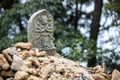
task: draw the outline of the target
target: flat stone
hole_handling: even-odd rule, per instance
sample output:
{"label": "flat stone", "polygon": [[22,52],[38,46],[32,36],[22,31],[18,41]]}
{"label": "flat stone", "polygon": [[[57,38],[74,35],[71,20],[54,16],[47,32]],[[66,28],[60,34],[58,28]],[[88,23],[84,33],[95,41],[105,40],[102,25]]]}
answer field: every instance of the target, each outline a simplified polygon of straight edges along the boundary
{"label": "flat stone", "polygon": [[3,55],[4,54],[0,54],[0,67],[4,70],[8,70],[10,66],[6,59]]}
{"label": "flat stone", "polygon": [[23,71],[17,71],[15,75],[14,80],[26,80],[28,78],[29,74]]}
{"label": "flat stone", "polygon": [[31,75],[26,79],[29,80],[42,80],[44,79]]}
{"label": "flat stone", "polygon": [[17,48],[19,48],[29,50],[32,48],[32,44],[30,43],[18,42],[20,43],[16,43],[15,46]]}
{"label": "flat stone", "polygon": [[22,58],[16,55],[13,55],[13,61],[11,65],[11,69],[16,71],[21,70],[19,69],[23,66],[27,66]]}

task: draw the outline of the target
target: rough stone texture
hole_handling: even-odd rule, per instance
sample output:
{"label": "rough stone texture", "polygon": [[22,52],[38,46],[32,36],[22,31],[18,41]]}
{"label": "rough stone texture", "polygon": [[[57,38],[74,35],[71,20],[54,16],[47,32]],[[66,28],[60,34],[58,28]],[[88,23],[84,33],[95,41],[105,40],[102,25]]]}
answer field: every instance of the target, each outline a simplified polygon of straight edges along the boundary
{"label": "rough stone texture", "polygon": [[40,52],[36,52],[36,56],[39,57],[44,57],[46,55],[46,51],[42,51]]}
{"label": "rough stone texture", "polygon": [[12,63],[13,60],[11,56],[6,53],[3,53],[4,57],[6,58],[9,63]]}
{"label": "rough stone texture", "polygon": [[0,68],[2,68],[4,70],[8,70],[10,66],[6,59],[3,55],[4,54],[0,54]]}
{"label": "rough stone texture", "polygon": [[[27,48],[25,49],[17,47],[8,48],[2,51],[2,54],[0,54],[0,80],[3,80],[4,77],[4,80],[119,80],[120,78],[120,73],[118,70],[114,70],[112,73],[108,73],[110,72],[106,70],[106,66],[104,64],[102,65],[98,65],[94,67],[86,67],[82,66],[79,62],[75,62],[71,60],[67,59],[62,56],[61,56],[57,53],[56,53],[53,55],[46,55],[46,51],[39,51],[39,49],[30,49],[28,50]],[[4,63],[6,63],[10,65],[6,67]],[[11,58],[13,60],[10,60]],[[10,56],[10,59],[9,58]]]}
{"label": "rough stone texture", "polygon": [[16,71],[21,70],[19,69],[23,66],[26,66],[25,61],[20,57],[16,55],[13,55],[13,61],[11,65],[11,69]]}
{"label": "rough stone texture", "polygon": [[14,77],[14,72],[12,71],[1,71],[1,76],[6,77]]}
{"label": "rough stone texture", "polygon": [[26,79],[29,80],[44,80],[40,78],[32,75],[31,75]]}
{"label": "rough stone texture", "polygon": [[20,42],[16,44],[15,47],[23,49],[30,50],[32,47],[32,45],[33,44],[29,43]]}
{"label": "rough stone texture", "polygon": [[12,47],[8,48],[2,51],[3,54],[7,54],[12,55],[16,54],[17,50],[16,52],[16,47]]}
{"label": "rough stone texture", "polygon": [[53,42],[54,40],[53,34],[54,32],[54,25],[53,16],[50,14],[49,13],[47,10],[44,9],[36,12],[31,16],[29,21],[28,22],[28,41],[33,44],[34,49],[35,48],[39,48],[40,51],[47,51],[48,55],[50,52],[50,54],[54,54],[56,51],[56,49]]}
{"label": "rough stone texture", "polygon": [[54,65],[48,64],[49,65],[45,65],[45,66],[41,68],[41,72],[43,76],[44,74],[44,78],[47,79],[47,77],[51,75],[53,73],[54,69]]}
{"label": "rough stone texture", "polygon": [[31,56],[34,56],[35,54],[35,52],[31,50],[27,51],[28,50],[24,50],[22,51],[18,51],[17,54],[19,56],[23,59],[25,59]]}
{"label": "rough stone texture", "polygon": [[119,71],[115,69],[114,71],[113,69],[112,78],[111,80],[120,80],[120,72]]}
{"label": "rough stone texture", "polygon": [[20,71],[16,72],[14,79],[15,80],[26,80],[28,78],[29,74],[23,71]]}
{"label": "rough stone texture", "polygon": [[97,66],[93,68],[93,70],[95,74],[93,76],[95,80],[111,80],[111,78],[109,74],[106,70],[106,66],[103,64],[101,65],[97,65]]}

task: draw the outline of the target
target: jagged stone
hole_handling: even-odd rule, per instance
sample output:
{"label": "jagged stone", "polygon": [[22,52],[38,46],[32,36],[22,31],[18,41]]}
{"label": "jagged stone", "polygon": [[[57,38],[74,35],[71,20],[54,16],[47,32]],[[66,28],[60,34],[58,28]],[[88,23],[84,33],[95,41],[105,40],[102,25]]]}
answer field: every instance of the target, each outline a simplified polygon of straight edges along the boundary
{"label": "jagged stone", "polygon": [[109,79],[105,79],[105,77],[99,74],[95,74],[94,77],[95,80],[107,80]]}
{"label": "jagged stone", "polygon": [[14,77],[15,72],[14,74],[14,72],[10,70],[11,71],[1,71],[1,76],[6,77]]}
{"label": "jagged stone", "polygon": [[16,55],[13,55],[13,61],[11,65],[11,69],[16,71],[21,70],[19,69],[23,66],[28,66],[24,63],[26,62],[20,57]]}
{"label": "jagged stone", "polygon": [[33,68],[34,66],[31,67],[23,66],[20,68],[22,72],[23,71],[24,71],[32,75],[36,75],[35,76],[39,74],[39,68],[37,69],[38,68]]}
{"label": "jagged stone", "polygon": [[23,59],[25,59],[31,56],[34,56],[35,55],[34,51],[30,50],[31,51],[24,50],[16,53]]}
{"label": "jagged stone", "polygon": [[0,54],[0,68],[2,68],[4,70],[8,70],[10,66],[6,59],[3,55],[4,54]]}
{"label": "jagged stone", "polygon": [[41,68],[41,72],[43,76],[44,74],[45,78],[49,76],[53,73],[54,69],[54,65],[48,64],[49,65],[45,65],[45,66]]}
{"label": "jagged stone", "polygon": [[32,75],[36,75],[35,76],[39,74],[37,70],[38,69],[32,68],[27,68],[29,69],[25,72],[27,72]]}
{"label": "jagged stone", "polygon": [[104,72],[102,73],[106,72],[105,66],[101,65],[103,66],[100,65],[98,65],[93,68],[93,69],[95,73]]}
{"label": "jagged stone", "polygon": [[96,80],[111,80],[110,77],[110,76],[106,70],[106,67],[103,63],[102,65],[98,65],[93,68],[93,70],[95,74],[93,75],[95,79]]}
{"label": "jagged stone", "polygon": [[[75,62],[71,60],[67,59],[64,58],[57,53],[57,55],[50,55],[42,54],[42,56],[37,48],[35,49],[26,50],[24,49],[12,47],[13,48],[8,48],[4,50],[3,49],[3,54],[0,54],[0,72],[1,80],[3,76],[5,80],[119,80],[120,72],[116,70],[114,70],[112,74],[108,72],[105,65],[98,65],[94,67],[89,68],[87,67],[82,66],[79,62]],[[16,72],[21,71],[21,74],[19,74],[21,79],[17,79],[16,78],[15,76],[18,75]],[[4,62],[6,62],[7,61],[12,62],[9,66],[5,66]],[[22,74],[22,72],[27,73],[27,77],[23,77],[26,76]],[[12,60],[11,61],[9,57],[11,57]],[[38,54],[36,56],[36,53],[40,53]],[[111,74],[112,75],[112,79],[111,76]],[[24,79],[21,78],[26,78]]]}
{"label": "jagged stone", "polygon": [[5,48],[2,52],[4,55],[4,53],[7,54],[11,55],[11,56],[17,53],[17,51],[15,47],[11,47],[6,49]]}
{"label": "jagged stone", "polygon": [[114,69],[112,73],[112,79],[110,80],[120,80],[120,72],[118,70]]}
{"label": "jagged stone", "polygon": [[13,60],[11,56],[9,54],[5,53],[3,53],[4,56],[10,64],[11,64]]}
{"label": "jagged stone", "polygon": [[39,67],[40,64],[37,58],[38,57],[29,57],[28,60],[29,60],[33,63],[31,64],[35,66],[35,67]]}
{"label": "jagged stone", "polygon": [[30,43],[18,42],[20,43],[16,43],[15,46],[17,48],[19,48],[29,50],[32,48],[32,44]]}
{"label": "jagged stone", "polygon": [[14,80],[26,80],[28,78],[29,74],[23,71],[17,71],[15,75]]}
{"label": "jagged stone", "polygon": [[46,51],[40,51],[42,52],[37,52],[36,55],[38,57],[44,57],[46,55]]}

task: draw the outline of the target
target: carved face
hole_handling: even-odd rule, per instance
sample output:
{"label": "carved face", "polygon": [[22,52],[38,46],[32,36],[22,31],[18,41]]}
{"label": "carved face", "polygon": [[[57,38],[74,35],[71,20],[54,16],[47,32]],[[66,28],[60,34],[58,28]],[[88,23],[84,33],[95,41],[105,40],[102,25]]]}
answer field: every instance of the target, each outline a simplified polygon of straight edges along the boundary
{"label": "carved face", "polygon": [[45,15],[44,15],[40,17],[41,24],[46,25],[48,22],[48,17]]}

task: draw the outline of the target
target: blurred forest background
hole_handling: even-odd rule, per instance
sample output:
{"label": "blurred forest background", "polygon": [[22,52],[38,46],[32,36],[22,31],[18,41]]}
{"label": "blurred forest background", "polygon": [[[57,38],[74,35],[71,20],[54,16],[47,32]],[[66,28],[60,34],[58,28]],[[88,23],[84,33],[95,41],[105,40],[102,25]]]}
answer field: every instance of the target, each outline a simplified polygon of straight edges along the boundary
{"label": "blurred forest background", "polygon": [[95,66],[95,65],[104,63],[107,65],[108,69],[112,69],[115,68],[120,70],[120,0],[0,0],[0,53],[4,49],[8,47],[12,46],[16,43],[21,41],[26,42],[27,42],[27,23],[30,17],[34,12],[39,10],[42,9],[46,9],[54,16],[55,24],[55,34],[54,32],[55,40],[55,44],[57,48],[59,53],[67,58],[77,61],[79,60],[82,63],[87,64],[87,66]]}

